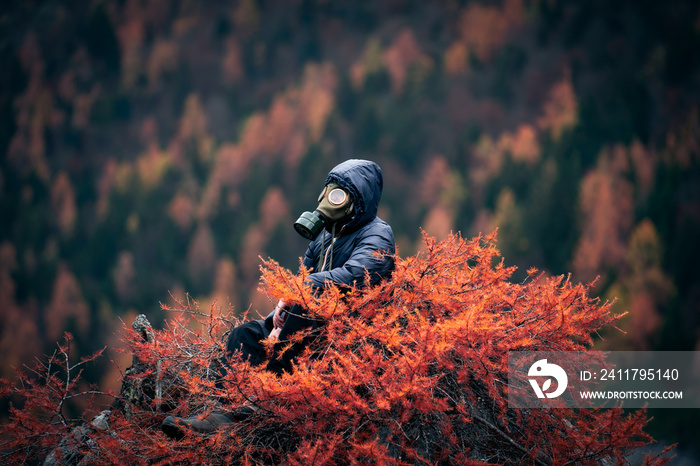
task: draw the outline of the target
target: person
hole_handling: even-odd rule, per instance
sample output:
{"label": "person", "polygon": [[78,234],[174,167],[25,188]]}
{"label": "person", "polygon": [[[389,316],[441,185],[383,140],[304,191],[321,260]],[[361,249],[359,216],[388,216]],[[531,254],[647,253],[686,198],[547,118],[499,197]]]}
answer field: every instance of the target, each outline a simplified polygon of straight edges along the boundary
{"label": "person", "polygon": [[[377,215],[383,188],[383,176],[379,165],[368,160],[350,159],[334,167],[326,177],[316,210],[302,213],[294,225],[295,231],[311,241],[301,263],[312,272],[307,276],[313,288],[319,291],[330,284],[346,288],[364,286],[368,274],[370,286],[389,277],[394,267],[395,242],[391,226]],[[279,376],[293,371],[294,358],[300,354],[319,333],[322,323],[308,315],[300,305],[289,306],[281,300],[267,318],[244,323],[232,330],[227,343],[225,365],[232,364],[239,357],[255,366],[266,363],[266,369]],[[215,412],[203,419],[194,417],[181,419],[169,415],[163,423],[163,430],[171,436],[182,435],[182,426],[204,433],[215,430],[224,424],[239,420],[254,411],[254,406],[248,406],[234,412]],[[263,341],[270,337],[278,338],[268,359]],[[289,345],[289,338],[300,331],[307,331],[306,337]]]}

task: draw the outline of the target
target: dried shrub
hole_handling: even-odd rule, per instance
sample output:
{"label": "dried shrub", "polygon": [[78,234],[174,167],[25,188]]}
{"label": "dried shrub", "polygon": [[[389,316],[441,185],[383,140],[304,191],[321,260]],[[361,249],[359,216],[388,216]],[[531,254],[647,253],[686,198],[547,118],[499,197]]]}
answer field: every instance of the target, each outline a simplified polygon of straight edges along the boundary
{"label": "dried shrub", "polygon": [[[505,267],[495,246],[495,235],[469,240],[453,235],[440,242],[426,236],[424,252],[397,261],[393,279],[361,290],[341,290],[332,286],[319,295],[306,283],[307,270],[294,274],[270,260],[264,263],[261,286],[269,296],[302,305],[325,323],[321,334],[297,361],[294,373],[279,377],[236,360],[225,377],[217,377],[217,365],[223,355],[225,331],[233,324],[213,307],[210,314],[200,313],[194,303],[179,303],[176,316],[162,331],[138,324],[130,333],[135,364],[125,373],[123,389],[106,425],[83,427],[79,436],[64,423],[53,423],[51,434],[26,409],[56,412],[55,398],[14,411],[11,423],[3,428],[10,435],[8,460],[22,460],[68,438],[83,437],[74,448],[56,448],[52,454],[95,463],[124,462],[128,463],[285,464],[575,464],[628,463],[628,454],[653,440],[642,431],[647,419],[643,410],[627,415],[620,409],[583,410],[563,409],[512,410],[507,405],[508,350],[585,350],[592,345],[591,333],[613,321],[608,304],[589,297],[589,286],[571,283],[566,277],[546,277],[533,269],[524,284],[509,281],[514,268]],[[260,409],[247,419],[205,437],[192,433],[177,442],[165,437],[159,426],[166,413],[183,416],[215,409],[229,409],[252,402]],[[57,383],[3,389],[27,397]],[[663,463],[663,458],[647,458],[650,464]]]}

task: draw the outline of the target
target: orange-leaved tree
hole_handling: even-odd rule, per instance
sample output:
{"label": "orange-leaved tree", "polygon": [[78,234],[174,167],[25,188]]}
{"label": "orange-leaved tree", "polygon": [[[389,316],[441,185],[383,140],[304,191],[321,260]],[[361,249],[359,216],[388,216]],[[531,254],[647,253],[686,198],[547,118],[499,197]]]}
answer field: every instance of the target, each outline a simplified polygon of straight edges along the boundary
{"label": "orange-leaved tree", "polygon": [[[644,410],[627,415],[620,409],[512,409],[507,405],[508,351],[587,350],[592,344],[591,334],[614,321],[608,305],[589,296],[589,286],[571,283],[566,277],[547,277],[533,269],[523,284],[510,281],[513,269],[502,264],[493,234],[468,241],[455,234],[440,242],[425,236],[425,251],[407,259],[396,258],[396,268],[391,280],[357,290],[340,290],[332,285],[319,295],[306,282],[307,270],[295,274],[268,260],[263,264],[262,286],[271,298],[299,304],[325,323],[308,350],[295,360],[295,371],[280,378],[237,359],[223,378],[216,374],[224,346],[223,332],[232,324],[219,314],[204,315],[188,302],[178,306],[201,324],[198,331],[179,311],[162,331],[141,326],[129,333],[135,364],[125,373],[121,392],[111,410],[77,427],[67,423],[59,405],[69,394],[62,380],[24,376],[22,386],[5,385],[4,393],[24,398],[25,407],[14,410],[9,424],[3,426],[7,459],[22,460],[48,455],[57,462],[120,463],[309,464],[566,464],[628,463],[630,453],[653,440],[642,430],[647,421]],[[232,408],[250,402],[259,408],[254,415],[205,437],[191,432],[178,441],[171,440],[159,430],[166,412],[181,416]],[[650,464],[665,462],[662,457],[646,458]],[[47,369],[45,364],[34,371],[37,376]],[[32,403],[31,398],[43,400],[40,406]]]}

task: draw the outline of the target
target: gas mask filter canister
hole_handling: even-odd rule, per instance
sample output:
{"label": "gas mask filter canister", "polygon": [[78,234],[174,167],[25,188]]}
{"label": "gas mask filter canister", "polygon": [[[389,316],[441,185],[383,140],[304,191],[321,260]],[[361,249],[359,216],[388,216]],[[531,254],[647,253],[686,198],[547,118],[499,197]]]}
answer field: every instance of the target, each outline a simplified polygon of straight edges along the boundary
{"label": "gas mask filter canister", "polygon": [[314,240],[321,232],[324,228],[328,228],[335,223],[347,218],[352,211],[353,203],[350,195],[338,185],[332,183],[325,186],[318,199],[319,204],[317,208],[314,212],[305,211],[301,215],[294,224],[295,230],[302,236],[310,240]]}

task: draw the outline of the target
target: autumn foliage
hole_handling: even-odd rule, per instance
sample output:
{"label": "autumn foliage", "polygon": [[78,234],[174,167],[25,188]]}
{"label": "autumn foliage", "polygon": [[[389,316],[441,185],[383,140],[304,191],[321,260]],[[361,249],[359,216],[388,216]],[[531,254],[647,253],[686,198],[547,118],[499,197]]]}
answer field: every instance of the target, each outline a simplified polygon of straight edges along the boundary
{"label": "autumn foliage", "polygon": [[[152,464],[522,464],[575,464],[628,463],[630,453],[653,440],[642,431],[647,420],[643,410],[627,415],[620,409],[583,410],[563,409],[513,410],[507,404],[508,351],[586,350],[592,345],[591,334],[615,321],[608,304],[589,297],[589,286],[571,283],[566,277],[547,277],[531,269],[523,284],[510,281],[513,268],[503,265],[493,235],[466,240],[455,234],[440,243],[426,235],[424,253],[397,259],[392,279],[370,288],[342,292],[333,286],[317,296],[305,282],[306,271],[295,274],[268,260],[262,269],[262,288],[272,298],[300,304],[325,322],[322,334],[296,362],[296,371],[280,378],[238,360],[223,379],[216,380],[230,321],[213,307],[210,314],[200,313],[193,303],[183,302],[170,309],[175,316],[163,330],[144,329],[127,333],[134,355],[134,364],[123,376],[123,387],[111,410],[94,423],[75,426],[66,418],[62,403],[80,390],[74,371],[79,369],[63,346],[57,356],[23,376],[19,386],[4,385],[2,394],[22,400],[3,429],[5,459],[15,462],[41,459],[50,453],[60,462]],[[160,424],[167,413],[183,416],[221,408],[232,408],[248,402],[260,407],[256,414],[209,437],[189,434],[177,442],[162,434]],[[61,364],[74,372],[70,382],[55,366]],[[662,458],[648,458],[649,463],[662,463]]]}

